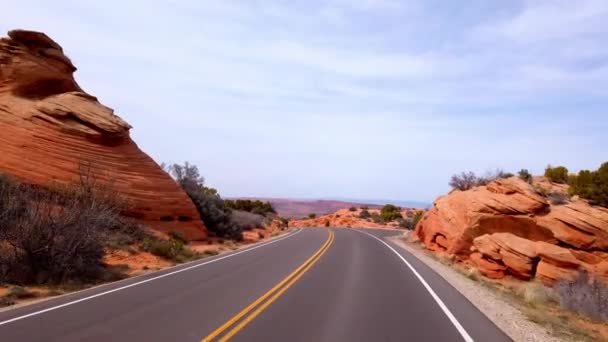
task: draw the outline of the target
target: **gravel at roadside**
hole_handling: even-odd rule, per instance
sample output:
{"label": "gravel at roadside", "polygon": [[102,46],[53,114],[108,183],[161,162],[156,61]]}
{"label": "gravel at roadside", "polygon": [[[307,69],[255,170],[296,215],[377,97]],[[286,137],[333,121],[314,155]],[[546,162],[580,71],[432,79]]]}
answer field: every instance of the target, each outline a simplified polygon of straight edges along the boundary
{"label": "gravel at roadside", "polygon": [[546,329],[539,325],[528,320],[525,314],[498,293],[491,289],[468,278],[464,275],[451,267],[442,263],[429,255],[419,247],[410,244],[402,240],[402,238],[392,237],[390,240],[415,256],[431,268],[455,288],[511,338],[515,341],[546,342],[563,341],[551,335]]}

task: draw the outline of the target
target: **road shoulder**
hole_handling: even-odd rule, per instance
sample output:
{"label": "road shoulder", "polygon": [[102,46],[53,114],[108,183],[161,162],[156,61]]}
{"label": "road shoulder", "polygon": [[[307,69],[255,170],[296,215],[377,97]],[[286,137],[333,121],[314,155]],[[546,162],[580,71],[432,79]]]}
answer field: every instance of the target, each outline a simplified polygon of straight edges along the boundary
{"label": "road shoulder", "polygon": [[463,274],[449,266],[428,255],[419,247],[410,245],[397,236],[385,238],[394,245],[408,252],[435,272],[466,298],[480,311],[485,315],[500,329],[512,339],[515,341],[561,341],[557,338],[552,336],[546,329],[539,325],[528,320],[525,314],[498,293],[468,278]]}

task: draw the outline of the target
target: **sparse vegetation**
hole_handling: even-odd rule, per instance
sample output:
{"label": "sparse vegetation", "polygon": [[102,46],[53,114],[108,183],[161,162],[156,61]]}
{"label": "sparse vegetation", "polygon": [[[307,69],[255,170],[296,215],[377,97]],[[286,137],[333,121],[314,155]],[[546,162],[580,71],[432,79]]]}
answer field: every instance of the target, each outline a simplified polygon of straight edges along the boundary
{"label": "sparse vegetation", "polygon": [[314,213],[310,213],[308,216],[309,219],[314,219],[316,218],[316,214]]}
{"label": "sparse vegetation", "polygon": [[486,185],[492,181],[503,178],[507,178],[515,176],[512,173],[506,172],[501,169],[497,169],[493,171],[489,171],[483,176],[476,176],[474,172],[462,172],[461,174],[453,175],[450,180],[449,185],[454,189],[465,191],[477,186]]}
{"label": "sparse vegetation", "polygon": [[396,220],[398,223],[398,227],[403,229],[412,230],[414,226],[413,227],[413,222],[411,218],[399,218]]}
{"label": "sparse vegetation", "polygon": [[330,227],[330,223],[329,220],[326,220],[325,223],[325,227]]}
{"label": "sparse vegetation", "polygon": [[478,179],[473,172],[463,172],[459,175],[453,175],[450,180],[449,185],[454,189],[463,191],[468,190],[472,188],[477,185]]}
{"label": "sparse vegetation", "polygon": [[372,222],[380,224],[385,223],[385,222],[380,215],[380,214],[374,212],[373,214],[372,212],[370,219],[371,217]]}
{"label": "sparse vegetation", "polygon": [[580,272],[578,277],[571,281],[563,281],[557,284],[554,288],[558,296],[560,304],[563,308],[585,315],[595,320],[608,321],[608,287],[598,279],[590,278],[586,272]]}
{"label": "sparse vegetation", "polygon": [[237,210],[233,210],[231,220],[243,230],[249,230],[254,228],[258,228],[263,226],[264,216],[250,212]]}
{"label": "sparse vegetation", "polygon": [[564,184],[568,182],[568,170],[566,167],[562,166],[552,167],[550,164],[545,170],[544,176],[549,180],[552,182],[557,183]]}
{"label": "sparse vegetation", "polygon": [[204,179],[200,174],[198,168],[194,165],[185,162],[184,165],[174,164],[167,168],[171,174],[187,193],[195,205],[203,221],[208,229],[217,236],[238,240],[242,239],[242,235],[243,227],[233,221],[231,209],[227,207],[216,189],[205,186]]}
{"label": "sparse vegetation", "polygon": [[348,209],[350,212],[354,212],[357,211],[357,208],[355,207],[351,207]]}
{"label": "sparse vegetation", "polygon": [[162,240],[149,237],[144,240],[142,246],[144,250],[149,252],[154,255],[170,260],[178,262],[183,262],[196,259],[198,255],[185,247],[185,243],[177,239],[172,238],[168,240]]}
{"label": "sparse vegetation", "polygon": [[102,262],[105,247],[112,243],[126,239],[138,239],[142,234],[137,226],[120,216],[121,211],[127,206],[111,189],[111,184],[98,181],[92,174],[90,169],[83,166],[78,180],[69,185],[59,186],[51,186],[46,188],[20,183],[6,176],[0,176],[0,241],[2,241],[0,257],[0,281],[17,284],[42,283],[58,283],[66,281],[94,281],[105,276],[106,270]]}
{"label": "sparse vegetation", "polygon": [[525,181],[526,182],[531,184],[533,179],[532,176],[532,174],[526,169],[521,169],[518,173],[519,178]]}
{"label": "sparse vegetation", "polygon": [[424,212],[422,211],[416,211],[412,219],[412,225],[413,225],[412,229],[415,229],[418,224],[424,216]]}
{"label": "sparse vegetation", "polygon": [[243,211],[264,216],[270,214],[276,214],[275,210],[270,202],[263,202],[259,200],[248,200],[239,199],[235,200],[225,200],[224,202],[227,207],[234,210]]}
{"label": "sparse vegetation", "polygon": [[363,209],[359,214],[359,218],[363,219],[367,219],[371,217],[371,215],[367,209]]}
{"label": "sparse vegetation", "polygon": [[383,206],[380,212],[380,216],[383,221],[386,222],[390,222],[400,218],[402,218],[401,211],[400,213],[400,208],[396,206],[391,204],[386,204],[388,205]]}
{"label": "sparse vegetation", "polygon": [[570,176],[569,181],[570,189],[569,187],[570,194],[577,195],[582,198],[589,200],[592,204],[601,206],[608,207],[608,162],[602,164],[598,170],[594,171],[584,170],[580,171],[578,175],[574,175]]}

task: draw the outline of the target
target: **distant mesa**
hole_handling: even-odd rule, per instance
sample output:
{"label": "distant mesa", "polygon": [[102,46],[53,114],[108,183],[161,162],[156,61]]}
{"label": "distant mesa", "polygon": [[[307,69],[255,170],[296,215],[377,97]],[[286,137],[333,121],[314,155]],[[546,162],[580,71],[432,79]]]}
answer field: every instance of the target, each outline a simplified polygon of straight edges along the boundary
{"label": "distant mesa", "polygon": [[64,53],[62,47],[43,33],[23,30],[13,30],[8,33],[8,38],[0,38],[0,145],[0,171],[10,174],[22,181],[34,184],[45,185],[51,182],[67,183],[75,179],[78,175],[81,162],[90,162],[91,168],[96,177],[104,181],[112,180],[117,191],[133,204],[133,208],[127,214],[161,231],[180,230],[192,239],[205,239],[206,230],[193,204],[183,190],[147,155],[138,148],[129,135],[130,125],[114,113],[112,109],[103,105],[93,96],[85,92],[72,77],[77,68]]}

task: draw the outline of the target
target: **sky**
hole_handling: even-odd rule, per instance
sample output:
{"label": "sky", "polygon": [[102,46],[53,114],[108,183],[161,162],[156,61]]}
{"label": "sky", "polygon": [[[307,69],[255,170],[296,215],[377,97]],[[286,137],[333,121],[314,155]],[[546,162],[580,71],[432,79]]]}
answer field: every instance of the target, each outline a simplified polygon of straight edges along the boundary
{"label": "sky", "polygon": [[0,14],[0,31],[19,28],[43,31],[57,41],[78,68],[75,76],[80,85],[132,125],[132,137],[156,162],[191,162],[198,165],[207,182],[225,196],[386,199],[430,202],[447,191],[450,175],[467,170],[479,173],[498,168],[514,172],[524,167],[538,174],[548,165],[564,164],[571,170],[594,169],[608,159],[608,0],[548,1],[399,1],[387,0],[269,1],[190,0],[178,1],[40,1],[22,0],[3,4]]}

